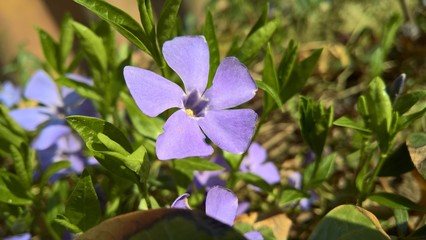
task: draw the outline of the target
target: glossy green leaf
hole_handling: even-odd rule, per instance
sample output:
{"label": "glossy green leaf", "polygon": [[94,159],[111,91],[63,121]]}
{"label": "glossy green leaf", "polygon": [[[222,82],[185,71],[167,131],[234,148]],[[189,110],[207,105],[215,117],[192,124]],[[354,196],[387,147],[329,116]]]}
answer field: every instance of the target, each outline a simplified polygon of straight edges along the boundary
{"label": "glossy green leaf", "polygon": [[368,199],[386,207],[398,209],[415,210],[424,212],[426,209],[422,207],[421,207],[407,198],[403,197],[403,196],[391,193],[385,192],[376,192],[378,193],[373,193],[371,194],[367,197]]}
{"label": "glossy green leaf", "polygon": [[208,11],[206,15],[205,23],[203,31],[203,35],[204,35],[208,44],[210,53],[210,63],[209,76],[209,80],[207,86],[208,89],[211,85],[212,81],[215,74],[220,61],[219,45],[217,39],[215,31],[215,29],[213,17],[210,11]]}
{"label": "glossy green leaf", "polygon": [[103,97],[101,97],[100,93],[99,95],[93,87],[88,85],[84,83],[78,82],[74,80],[64,77],[60,77],[56,79],[57,83],[72,89],[76,91],[80,96],[94,100],[99,102],[103,101]]}
{"label": "glossy green leaf", "polygon": [[67,58],[69,56],[73,46],[74,40],[74,29],[72,25],[73,20],[70,14],[65,14],[63,17],[61,24],[60,32],[59,47],[59,56],[60,62],[58,63],[59,65],[59,69],[61,73],[65,73],[66,66],[65,66]]}
{"label": "glossy green leaf", "polygon": [[136,149],[133,153],[127,156],[125,162],[126,166],[130,168],[132,170],[139,175],[141,183],[146,183],[148,179],[150,170],[150,162],[148,156],[147,151],[144,146],[141,145],[140,147]]}
{"label": "glossy green leaf", "polygon": [[106,146],[106,148],[110,150],[121,154],[125,156],[129,155],[129,152],[124,149],[121,145],[110,138],[106,135],[100,132],[97,135],[98,138],[100,142]]}
{"label": "glossy green leaf", "polygon": [[281,111],[284,111],[283,105],[281,101],[281,97],[279,96],[280,88],[277,77],[274,64],[273,56],[270,44],[268,44],[265,58],[264,63],[264,67],[262,75],[262,84],[259,84],[264,88],[261,88],[269,94],[264,97],[264,106],[266,114],[274,110],[277,105]]}
{"label": "glossy green leaf", "polygon": [[121,215],[112,218],[105,221],[81,235],[77,236],[76,240],[120,239],[127,239],[131,240],[144,239],[181,240],[192,239],[215,240],[234,240],[245,239],[241,234],[231,227],[212,218],[199,211],[193,211],[181,209],[169,209],[162,208],[145,211],[139,211]]}
{"label": "glossy green leaf", "polygon": [[45,58],[47,62],[54,70],[58,70],[58,45],[54,40],[48,33],[41,29],[37,28],[38,33],[41,44]]}
{"label": "glossy green leaf", "polygon": [[42,172],[40,179],[40,185],[42,186],[46,184],[51,176],[53,176],[53,175],[61,170],[68,168],[72,164],[68,161],[66,160],[62,160],[53,163],[48,166],[46,170]]}
{"label": "glossy green leaf", "polygon": [[291,203],[293,203],[300,200],[304,198],[308,198],[309,196],[307,193],[297,189],[291,188],[287,188],[282,191],[278,203],[280,207],[283,207]]}
{"label": "glossy green leaf", "polygon": [[407,145],[403,142],[399,147],[394,150],[384,161],[382,168],[380,169],[379,176],[399,176],[414,169],[415,167],[412,161]]}
{"label": "glossy green leaf", "polygon": [[270,39],[277,28],[279,23],[278,20],[274,20],[267,23],[262,27],[258,29],[245,40],[240,47],[236,57],[244,64],[248,65],[251,61],[259,52],[263,47]]}
{"label": "glossy green leaf", "polygon": [[67,121],[74,130],[78,132],[83,139],[86,144],[89,142],[94,143],[101,143],[97,138],[98,133],[103,133],[111,139],[122,146],[127,152],[133,152],[130,144],[126,136],[116,127],[110,123],[104,120],[92,117],[73,115],[75,116],[70,116],[66,118]]}
{"label": "glossy green leaf", "polygon": [[21,181],[18,176],[8,172],[4,170],[0,170],[0,202],[1,202],[13,205],[28,205],[32,204],[31,198],[24,187],[21,183]]}
{"label": "glossy green leaf", "polygon": [[[336,154],[331,154],[324,158],[319,161],[317,160],[313,163],[309,165],[308,166],[303,173],[303,178],[304,186],[306,186],[306,188],[313,188],[319,185],[330,178],[334,173],[335,168]],[[316,172],[314,175],[315,164],[319,164]]]}
{"label": "glossy green leaf", "polygon": [[360,207],[352,205],[341,205],[332,210],[321,220],[312,233],[309,238],[309,240],[337,239],[342,240],[364,239],[385,240],[389,240],[391,239],[382,228],[377,218],[370,212]]}
{"label": "glossy green leaf", "polygon": [[398,112],[401,115],[405,113],[410,110],[412,106],[413,106],[421,99],[425,97],[426,97],[426,90],[421,90],[419,91],[411,92],[407,94],[405,94],[396,99],[396,101],[394,105],[394,110]]}
{"label": "glossy green leaf", "polygon": [[370,130],[364,127],[361,123],[357,122],[355,122],[351,119],[345,116],[342,117],[338,119],[333,122],[334,125],[344,127],[353,129],[361,132],[366,134],[370,134],[371,132]]}
{"label": "glossy green leaf", "polygon": [[160,14],[157,26],[157,36],[160,47],[162,47],[164,42],[171,39],[176,36],[177,17],[179,8],[181,4],[182,0],[166,0],[166,1],[163,6],[162,10]]}
{"label": "glossy green leaf", "polygon": [[261,189],[266,192],[271,192],[272,190],[272,189],[271,185],[264,180],[264,179],[259,176],[252,173],[246,172],[236,172],[235,175],[237,179],[245,181],[247,184],[251,184]]}
{"label": "glossy green leaf", "polygon": [[309,77],[312,73],[318,61],[322,51],[322,49],[318,49],[313,51],[313,52],[310,56],[299,63],[295,64],[288,80],[286,84],[282,85],[281,98],[282,102],[285,103],[292,97],[301,91],[307,81]]}
{"label": "glossy green leaf", "polygon": [[[80,44],[87,57],[90,64],[95,68],[102,72],[106,71],[107,67],[107,54],[101,38],[97,36],[94,32],[85,26],[77,22],[73,22],[72,24],[76,33],[80,40]],[[98,1],[101,2],[103,1]]]}
{"label": "glossy green leaf", "polygon": [[94,226],[101,220],[101,213],[100,204],[94,188],[91,177],[87,170],[84,170],[76,186],[66,204],[65,211],[64,215],[69,219],[69,222],[77,226],[83,231],[85,231]]}
{"label": "glossy green leaf", "polygon": [[123,11],[111,5],[107,1],[91,0],[73,0],[82,5],[88,9],[93,12],[102,19],[109,23],[119,32],[131,42],[137,46],[137,47],[151,55],[146,46],[145,39],[147,40],[145,32],[139,24],[129,15]]}

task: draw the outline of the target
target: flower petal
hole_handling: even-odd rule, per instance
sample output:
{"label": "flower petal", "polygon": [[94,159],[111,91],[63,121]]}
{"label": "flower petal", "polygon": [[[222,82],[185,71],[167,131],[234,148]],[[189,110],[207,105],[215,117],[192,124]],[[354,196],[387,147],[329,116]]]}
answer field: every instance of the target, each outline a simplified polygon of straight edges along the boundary
{"label": "flower petal", "polygon": [[244,237],[249,240],[262,240],[264,239],[261,233],[258,231],[253,230],[253,231],[248,232],[244,234]]}
{"label": "flower petal", "polygon": [[7,107],[11,107],[19,103],[21,99],[21,89],[17,86],[15,86],[12,82],[8,81],[7,81],[3,84],[3,88],[0,92],[0,102],[4,104]]}
{"label": "flower petal", "polygon": [[228,225],[232,226],[234,222],[236,215],[238,204],[238,200],[235,194],[230,190],[219,186],[215,186],[208,191],[206,198],[206,207],[205,205],[207,215],[216,219]]}
{"label": "flower petal", "polygon": [[179,86],[172,82],[153,72],[139,68],[130,66],[126,66],[124,69],[124,77],[128,88],[135,101],[142,112],[149,116],[154,117],[166,110],[173,107],[183,108],[183,100],[184,92]]}
{"label": "flower petal", "polygon": [[163,128],[165,132],[158,136],[156,147],[156,151],[157,155],[160,160],[166,160],[176,158],[183,158],[197,156],[207,156],[213,154],[213,148],[205,142],[205,137],[194,118],[189,117],[183,110],[178,110],[167,120]]}
{"label": "flower petal", "polygon": [[212,83],[212,87],[207,90],[204,95],[209,101],[209,108],[215,110],[219,110],[234,107],[246,102],[254,97],[257,90],[257,87],[248,70],[236,57],[229,57],[224,59],[218,68]]}
{"label": "flower petal", "polygon": [[242,153],[247,149],[254,132],[257,115],[252,109],[237,109],[235,110],[227,110],[207,111],[204,118],[199,118],[198,123],[207,136],[218,146],[222,149],[237,154]]}
{"label": "flower petal", "polygon": [[206,39],[202,36],[185,36],[183,37],[177,37],[164,43],[162,50],[166,61],[171,68],[177,73],[184,83],[186,92],[188,94],[194,90],[198,91],[200,94],[204,92],[207,84],[209,71],[209,51]]}
{"label": "flower petal", "polygon": [[13,119],[25,129],[29,131],[32,131],[36,130],[39,125],[44,122],[50,119],[49,113],[50,113],[49,109],[42,107],[35,107],[33,108],[28,108],[16,109],[9,112],[9,113]]}
{"label": "flower petal", "polygon": [[63,106],[63,101],[58,88],[56,84],[46,72],[40,70],[33,74],[27,85],[25,89],[24,96],[29,99],[38,101],[46,106],[50,106],[61,107]]}
{"label": "flower petal", "polygon": [[297,172],[292,172],[288,177],[288,184],[293,187],[297,189],[301,189],[302,187],[302,175],[301,173],[296,171]]}
{"label": "flower petal", "polygon": [[32,143],[32,147],[37,150],[44,150],[57,143],[59,139],[65,135],[70,134],[71,130],[69,126],[64,125],[60,125],[54,124],[56,125],[49,125],[42,129],[38,136],[37,137]]}
{"label": "flower petal", "polygon": [[240,166],[240,170],[244,172],[249,172],[258,167],[266,160],[267,156],[266,150],[260,145],[257,143],[252,143],[249,148],[247,156],[244,158]]}
{"label": "flower petal", "polygon": [[280,180],[280,176],[277,167],[271,162],[267,162],[258,167],[253,169],[252,172],[253,173],[261,177],[267,182],[270,184],[274,184],[279,182]]}
{"label": "flower petal", "polygon": [[187,193],[185,193],[181,195],[172,203],[171,208],[175,208],[186,209],[191,210],[191,209],[188,203],[187,198],[191,195]]}

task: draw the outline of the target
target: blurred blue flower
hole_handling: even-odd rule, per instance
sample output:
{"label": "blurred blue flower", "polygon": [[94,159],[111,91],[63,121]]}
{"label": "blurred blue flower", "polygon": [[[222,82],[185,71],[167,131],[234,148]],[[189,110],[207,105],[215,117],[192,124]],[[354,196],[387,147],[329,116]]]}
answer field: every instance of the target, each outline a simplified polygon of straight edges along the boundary
{"label": "blurred blue flower", "polygon": [[[311,195],[310,196],[309,198],[304,198],[299,201],[299,206],[302,211],[306,211],[312,208],[313,202],[317,200],[318,196],[314,191],[310,190],[307,192]],[[301,173],[296,171],[291,173],[288,177],[288,184],[296,189],[301,190],[302,188],[303,181],[303,177]]]}
{"label": "blurred blue flower", "polygon": [[[71,115],[78,115],[95,116],[96,112],[92,102],[79,96],[76,92],[68,88],[59,88],[46,72],[39,70],[30,79],[25,89],[24,96],[28,99],[37,101],[41,106],[17,109],[10,111],[10,115],[25,129],[29,131],[33,131],[43,124],[43,127],[32,143],[32,147],[36,150],[42,171],[44,170],[52,163],[61,160],[69,160],[72,168],[62,171],[62,173],[72,172],[81,173],[85,165],[97,163],[93,158],[86,158],[83,153],[83,143],[79,136],[73,132],[66,122],[65,117]],[[76,78],[75,75],[67,75],[68,77],[84,83],[90,83],[90,81],[82,77]]]}
{"label": "blurred blue flower", "polygon": [[214,186],[225,186],[226,182],[219,176],[223,174],[223,173],[229,171],[230,169],[229,165],[226,163],[222,155],[218,154],[219,155],[214,155],[211,160],[212,162],[217,164],[225,168],[224,170],[212,171],[195,171],[194,174],[194,182],[196,187],[198,188],[203,187],[207,190]]}
{"label": "blurred blue flower", "polygon": [[179,75],[185,86],[185,91],[178,85],[153,72],[135,67],[129,66],[124,67],[124,77],[129,90],[139,108],[148,116],[155,117],[166,110],[172,108],[180,108],[170,116],[163,127],[164,131],[158,138],[156,144],[156,152],[159,159],[164,160],[197,156],[210,156],[213,152],[213,148],[205,142],[205,134],[215,144],[222,149],[236,154],[244,152],[247,148],[254,132],[257,115],[252,109],[230,109],[246,102],[254,97],[257,87],[248,70],[236,57],[226,57],[218,67],[210,88],[206,90],[210,65],[209,49],[206,39],[202,36],[184,36],[175,38],[164,43],[162,51],[165,59],[169,66]]}
{"label": "blurred blue flower", "polygon": [[22,233],[22,234],[11,236],[3,238],[1,239],[6,240],[30,240],[31,238],[31,234],[29,233]]}
{"label": "blurred blue flower", "polygon": [[[240,171],[252,173],[262,178],[268,183],[272,185],[280,181],[280,177],[278,169],[272,162],[266,162],[267,156],[267,152],[262,146],[257,143],[252,143],[249,149],[247,154],[244,158],[240,166]],[[260,189],[254,188],[258,190]]]}
{"label": "blurred blue flower", "polygon": [[21,90],[19,86],[15,86],[12,82],[8,81],[6,81],[5,83],[4,81],[2,88],[0,92],[0,103],[2,103],[7,107],[9,108],[19,103],[21,99]]}
{"label": "blurred blue flower", "polygon": [[[238,207],[238,199],[236,195],[230,190],[219,186],[213,186],[207,193],[205,204],[205,211],[207,215],[227,225],[232,226],[237,215]],[[192,210],[188,203],[187,199],[190,195],[186,193],[180,196],[172,203],[171,208],[179,208]],[[251,231],[244,234],[247,239],[252,240],[263,239],[262,235],[257,231]]]}

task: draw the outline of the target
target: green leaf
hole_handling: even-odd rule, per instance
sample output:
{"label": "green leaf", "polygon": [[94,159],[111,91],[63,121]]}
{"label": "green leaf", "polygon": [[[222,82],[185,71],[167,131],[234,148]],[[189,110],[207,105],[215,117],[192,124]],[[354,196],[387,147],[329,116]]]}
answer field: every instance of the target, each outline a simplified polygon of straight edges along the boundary
{"label": "green leaf", "polygon": [[87,98],[100,102],[104,100],[96,91],[93,87],[81,82],[78,82],[74,80],[64,77],[60,77],[56,79],[57,83],[74,90],[81,96]]}
{"label": "green leaf", "polygon": [[215,31],[213,16],[209,10],[206,15],[205,23],[203,31],[203,35],[204,35],[208,44],[210,53],[210,61],[209,78],[207,86],[208,89],[211,86],[213,78],[216,72],[218,66],[220,62],[220,58],[219,47]]}
{"label": "green leaf", "polygon": [[[27,132],[9,115],[8,110],[6,107],[0,104],[0,123],[2,123],[3,121],[4,126],[5,126],[12,132],[16,135],[20,136],[22,139],[26,140],[27,138]],[[0,133],[0,136],[4,136],[5,135],[1,135]]]}
{"label": "green leaf", "polygon": [[162,47],[164,42],[171,39],[175,36],[176,36],[176,30],[177,16],[179,8],[181,4],[182,0],[166,0],[161,11],[157,26],[157,36],[159,43],[160,47]]}
{"label": "green leaf", "polygon": [[92,146],[95,143],[101,143],[97,136],[98,136],[98,133],[103,133],[111,139],[122,146],[127,152],[133,152],[130,144],[125,135],[117,128],[112,124],[104,120],[92,117],[74,115],[74,116],[65,117],[67,121],[74,130],[78,132],[83,139],[86,144],[91,142]]}
{"label": "green leaf", "polygon": [[321,220],[312,233],[309,238],[309,240],[337,239],[342,240],[364,239],[385,240],[390,240],[390,238],[381,227],[377,218],[370,212],[360,207],[352,205],[341,205],[332,210]]}
{"label": "green leaf", "polygon": [[32,174],[27,167],[25,163],[30,161],[27,159],[25,159],[26,155],[25,157],[24,151],[29,151],[28,146],[27,144],[23,143],[19,146],[19,148],[13,145],[10,145],[10,151],[14,164],[15,169],[18,176],[21,180],[22,185],[27,189],[31,186],[32,179]]}
{"label": "green leaf", "polygon": [[403,143],[385,159],[382,168],[381,168],[378,176],[399,176],[404,173],[408,172],[414,169],[415,167],[412,161],[407,145]]}
{"label": "green leaf", "polygon": [[[308,165],[308,166],[303,173],[303,179],[305,188],[313,188],[319,185],[330,178],[333,174],[334,173],[335,165],[336,154],[331,154],[324,158],[319,160],[317,160],[312,164]],[[318,164],[318,168],[315,174],[314,176],[313,174],[315,168],[315,164]]]}
{"label": "green leaf", "polygon": [[90,64],[95,68],[101,71],[101,72],[105,72],[107,68],[107,54],[101,38],[97,36],[94,32],[85,26],[77,22],[73,22],[72,24],[80,40],[81,47],[85,53],[87,57]]}
{"label": "green leaf", "polygon": [[148,179],[149,175],[150,167],[150,161],[149,161],[147,152],[144,146],[142,145],[138,148],[131,154],[126,157],[125,162],[126,166],[133,171],[139,175],[141,184],[142,183],[146,183]]}
{"label": "green leaf", "polygon": [[13,205],[28,205],[32,204],[31,198],[26,191],[26,190],[22,184],[20,178],[17,176],[4,170],[0,170],[0,202],[1,202]]}
{"label": "green leaf", "polygon": [[297,189],[291,188],[287,188],[282,191],[280,198],[278,203],[280,207],[284,207],[289,204],[300,200],[304,198],[308,198],[309,196],[307,193]]}
{"label": "green leaf", "polygon": [[426,107],[421,110],[417,112],[413,113],[409,115],[404,115],[399,117],[396,130],[397,132],[402,130],[406,128],[411,123],[419,118],[420,118],[426,114]]}
{"label": "green leaf", "polygon": [[69,222],[75,225],[83,231],[86,231],[97,224],[101,218],[101,211],[99,201],[94,188],[90,175],[87,170],[84,170],[76,186],[66,204],[65,211],[65,215],[69,220]]}
{"label": "green leaf", "polygon": [[41,44],[43,51],[45,57],[47,62],[54,70],[58,71],[58,57],[57,59],[58,53],[58,46],[57,44],[49,34],[41,29],[37,28],[38,33]]}
{"label": "green leaf", "polygon": [[313,53],[307,58],[301,62],[296,64],[295,65],[287,82],[285,85],[282,85],[281,95],[281,99],[284,104],[292,97],[296,94],[300,92],[306,83],[309,77],[312,73],[318,61],[322,51],[322,49],[318,49],[313,51]]}
{"label": "green leaf", "polygon": [[362,125],[361,123],[357,122],[355,122],[351,119],[345,116],[342,117],[338,119],[333,122],[334,125],[349,128],[354,129],[366,134],[370,134],[371,132],[371,131],[363,126]]}
{"label": "green leaf", "polygon": [[263,75],[262,80],[263,86],[265,90],[269,95],[264,97],[264,104],[265,112],[268,113],[274,110],[275,106],[279,107],[281,111],[284,111],[283,105],[279,96],[280,88],[275,70],[273,56],[271,48],[268,42],[266,54],[264,62],[264,67],[262,75]]}
{"label": "green leaf", "polygon": [[425,97],[426,95],[426,90],[419,90],[421,91],[417,91],[413,92],[403,95],[396,99],[396,101],[393,108],[396,111],[401,115],[402,115],[411,109],[411,107],[415,105],[420,99]]}
{"label": "green leaf", "polygon": [[378,193],[373,193],[368,196],[367,198],[372,201],[373,201],[383,206],[385,206],[391,208],[398,209],[415,210],[424,212],[426,209],[418,205],[407,198],[403,197],[403,196],[391,193],[385,192],[376,192]]}
{"label": "green leaf", "polygon": [[249,184],[251,184],[261,189],[266,192],[271,192],[272,190],[272,189],[271,185],[264,180],[264,179],[259,176],[252,173],[246,172],[236,172],[235,174],[236,178],[244,181]]}
{"label": "green leaf", "polygon": [[54,219],[54,223],[55,222],[60,225],[64,227],[74,234],[83,232],[79,227],[71,223],[67,217],[63,215],[58,215],[56,219]]}
{"label": "green leaf", "polygon": [[386,91],[386,87],[383,81],[379,77],[375,77],[370,83],[368,87],[367,91],[365,95],[366,106],[371,120],[369,128],[377,134],[380,145],[382,149],[388,144],[389,139],[392,120],[392,104],[388,95]]}
{"label": "green leaf", "polygon": [[385,57],[391,49],[391,48],[395,41],[396,35],[397,34],[400,27],[403,22],[403,19],[400,14],[393,14],[385,26],[384,29],[381,45],[381,47],[383,50],[385,54],[384,53]]}
{"label": "green leaf", "polygon": [[111,5],[105,1],[93,0],[73,0],[82,5],[110,24],[119,32],[131,42],[137,46],[137,47],[151,55],[153,55],[148,50],[144,41],[149,41],[145,33],[140,24],[135,21],[132,17],[123,11]]}
{"label": "green leaf", "polygon": [[60,170],[68,168],[71,164],[69,161],[65,160],[61,160],[53,163],[48,166],[46,170],[42,172],[42,174],[40,178],[40,185],[42,186],[46,184],[51,176],[52,176]]}
{"label": "green leaf", "polygon": [[333,106],[327,109],[319,103],[314,103],[312,99],[309,99],[302,96],[300,99],[299,111],[300,115],[300,126],[303,138],[314,152],[317,156],[321,156],[325,143],[327,137],[328,131],[332,124],[333,116]]}
{"label": "green leaf", "polygon": [[129,155],[129,152],[124,149],[121,145],[110,138],[106,135],[100,132],[97,135],[97,136],[101,143],[105,145],[107,149],[116,152],[125,156]]}
{"label": "green leaf", "polygon": [[7,127],[7,126],[0,125],[0,139],[2,139],[9,143],[10,144],[16,146],[20,146],[20,145],[23,141],[23,139],[21,137],[17,136],[11,131]]}
{"label": "green leaf", "polygon": [[59,56],[60,62],[58,62],[59,66],[59,69],[61,73],[65,73],[66,65],[66,61],[72,49],[74,40],[74,30],[72,24],[73,20],[70,14],[66,13],[63,18],[61,24],[60,32],[59,47]]}
{"label": "green leaf", "polygon": [[394,209],[394,215],[396,222],[396,226],[398,233],[399,236],[402,237],[406,235],[408,228],[409,215],[407,210],[403,209]]}
{"label": "green leaf", "polygon": [[254,57],[258,54],[263,47],[269,40],[272,36],[278,26],[279,22],[278,20],[274,20],[267,23],[262,27],[257,30],[246,39],[241,46],[237,54],[237,58],[239,58],[241,62],[247,65],[251,62]]}
{"label": "green leaf", "polygon": [[146,33],[149,37],[151,42],[155,42],[156,41],[155,34],[155,29],[153,13],[151,2],[151,0],[137,0],[140,17],[141,22]]}
{"label": "green leaf", "polygon": [[292,40],[288,43],[288,45],[284,53],[278,68],[277,73],[278,80],[280,88],[280,95],[285,95],[284,89],[290,77],[295,65],[297,57],[298,47],[296,43]]}
{"label": "green leaf", "polygon": [[249,36],[256,32],[257,30],[266,24],[269,10],[269,5],[270,7],[269,1],[265,1],[265,4],[263,5],[263,9],[261,14],[259,18],[255,24],[251,29],[248,35],[246,36]]}

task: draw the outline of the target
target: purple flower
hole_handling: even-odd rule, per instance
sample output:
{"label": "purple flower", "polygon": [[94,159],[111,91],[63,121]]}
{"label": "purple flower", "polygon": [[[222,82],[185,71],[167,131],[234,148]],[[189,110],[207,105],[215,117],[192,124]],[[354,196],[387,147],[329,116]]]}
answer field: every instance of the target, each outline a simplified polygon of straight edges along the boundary
{"label": "purple flower", "polygon": [[20,87],[16,86],[11,82],[10,81],[6,81],[3,85],[3,87],[1,91],[0,92],[0,103],[3,103],[5,106],[10,108],[11,107],[19,103],[21,99],[21,91]]}
{"label": "purple flower", "polygon": [[30,240],[31,238],[31,234],[29,233],[22,233],[22,234],[11,236],[4,238],[1,239],[5,240]]}
{"label": "purple flower", "polygon": [[94,163],[93,159],[88,159],[82,154],[83,146],[82,141],[79,136],[75,134],[67,124],[64,117],[75,114],[84,115],[95,115],[95,110],[93,104],[88,100],[82,98],[75,92],[67,88],[59,88],[46,72],[40,70],[33,74],[25,89],[24,96],[29,99],[39,102],[42,106],[27,108],[17,109],[10,111],[10,115],[26,130],[33,131],[37,129],[40,125],[44,124],[44,128],[39,133],[32,143],[32,147],[37,150],[38,157],[42,171],[46,168],[53,162],[68,159],[71,163],[71,170],[80,174],[85,165]]}
{"label": "purple flower", "polygon": [[[238,199],[236,195],[230,190],[219,186],[215,186],[210,189],[207,193],[205,204],[205,211],[207,215],[217,220],[230,226],[232,226],[236,217],[238,208]],[[187,193],[180,195],[172,204],[171,207],[174,208],[191,209],[188,203],[187,199],[190,195]],[[263,239],[262,235],[257,231],[251,231],[243,235],[248,239],[252,240],[259,239]]]}
{"label": "purple flower", "polygon": [[[288,177],[288,184],[296,189],[301,190],[302,188],[303,179],[302,174],[299,172],[292,172]],[[313,191],[311,190],[309,191],[310,197],[308,198],[304,198],[299,201],[299,206],[302,211],[306,211],[310,209],[311,208],[314,201],[318,199],[318,195]]]}
{"label": "purple flower", "polygon": [[240,166],[240,170],[243,172],[249,172],[259,176],[264,179],[267,183],[272,184],[278,183],[280,181],[280,177],[279,172],[276,166],[271,162],[265,162],[267,158],[267,152],[262,146],[257,143],[253,143],[250,147],[248,151],[247,155],[243,160]]}
{"label": "purple flower", "polygon": [[212,162],[217,164],[225,168],[225,170],[211,171],[195,171],[194,174],[194,181],[197,188],[204,186],[207,190],[214,186],[225,186],[226,182],[219,176],[223,174],[223,173],[230,170],[229,166],[228,165],[224,160],[222,155],[214,155],[211,160]]}
{"label": "purple flower", "polygon": [[184,83],[185,92],[176,84],[153,72],[135,67],[129,66],[124,67],[124,77],[131,94],[142,111],[148,116],[155,117],[166,110],[175,107],[180,109],[171,115],[163,127],[164,131],[157,139],[156,150],[158,158],[162,160],[195,156],[207,156],[213,154],[213,148],[205,142],[204,132],[211,141],[224,150],[234,153],[243,153],[247,148],[254,131],[257,115],[252,109],[230,109],[248,101],[254,97],[257,87],[247,68],[234,57],[226,57],[219,66],[213,80],[212,87],[206,90],[209,72],[209,51],[207,43],[203,36],[186,36],[184,37],[177,37],[170,41],[165,42],[163,46],[163,54],[168,65],[177,73]]}

